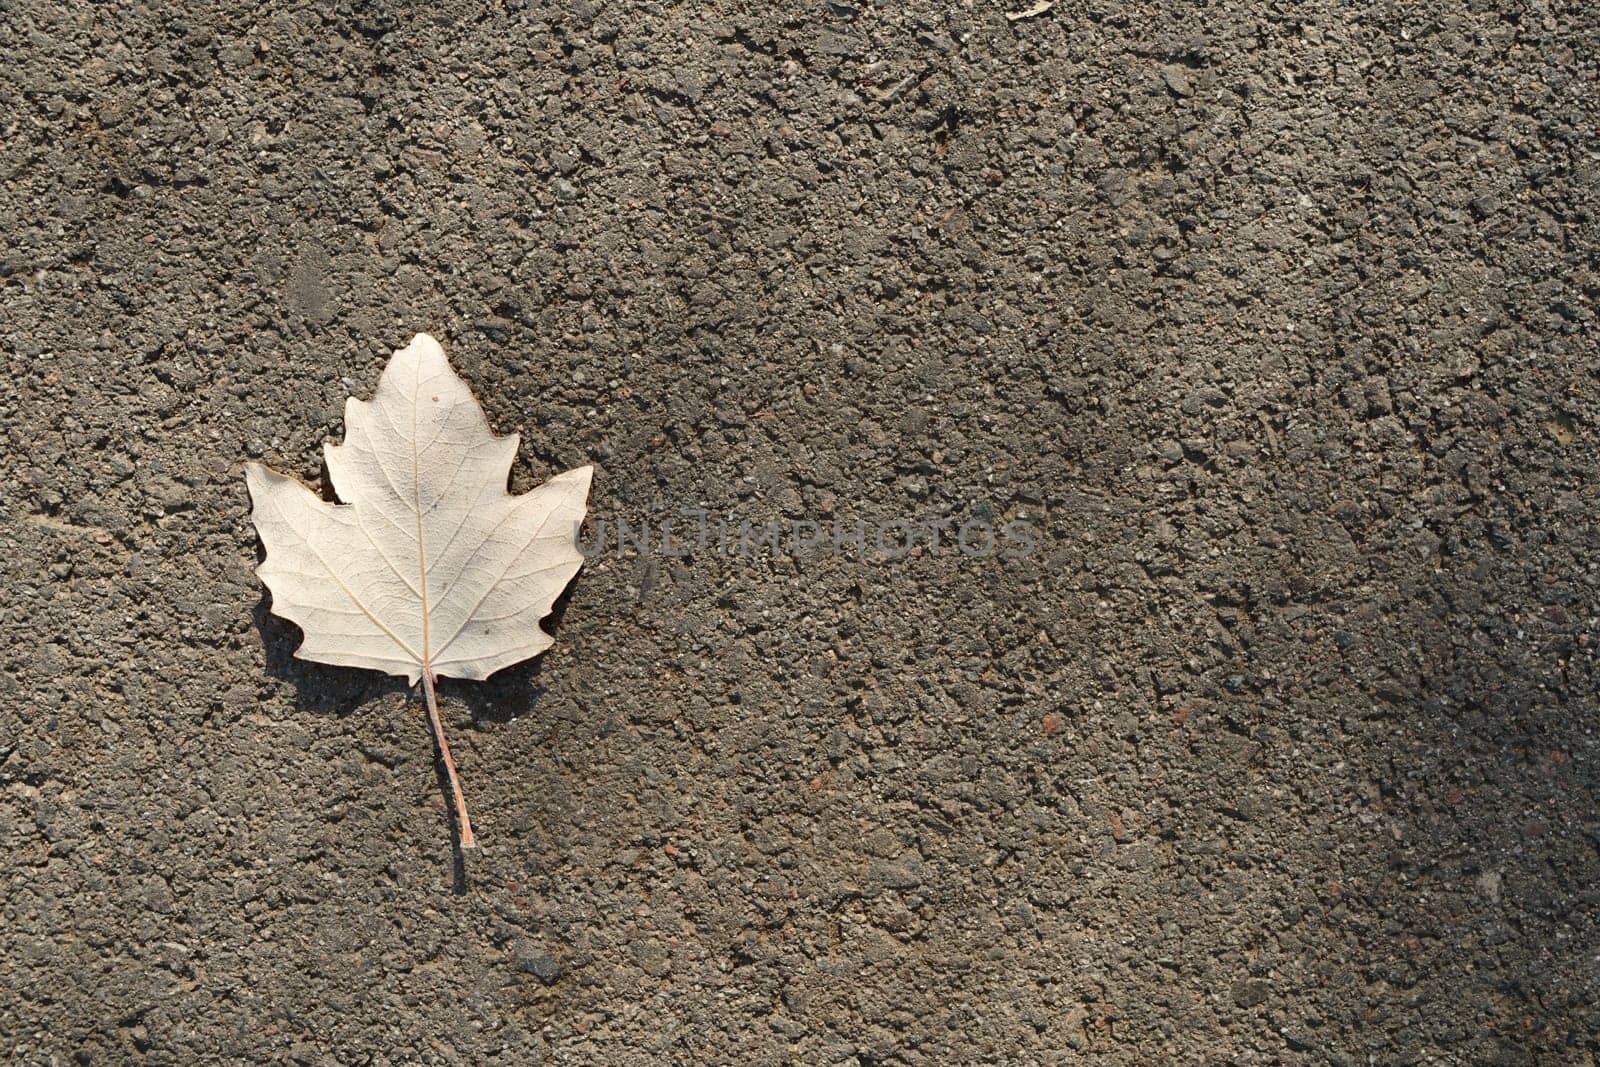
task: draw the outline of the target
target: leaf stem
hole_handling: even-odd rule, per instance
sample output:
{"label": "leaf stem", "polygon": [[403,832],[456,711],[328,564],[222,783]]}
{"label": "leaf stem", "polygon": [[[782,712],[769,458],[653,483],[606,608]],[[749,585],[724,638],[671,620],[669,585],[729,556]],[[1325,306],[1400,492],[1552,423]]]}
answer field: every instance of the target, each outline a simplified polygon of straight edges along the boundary
{"label": "leaf stem", "polygon": [[464,850],[475,849],[477,845],[472,829],[459,779],[442,726],[438,711],[432,671],[425,667],[422,674],[427,710],[436,748],[445,769],[453,795],[456,824],[460,848]]}

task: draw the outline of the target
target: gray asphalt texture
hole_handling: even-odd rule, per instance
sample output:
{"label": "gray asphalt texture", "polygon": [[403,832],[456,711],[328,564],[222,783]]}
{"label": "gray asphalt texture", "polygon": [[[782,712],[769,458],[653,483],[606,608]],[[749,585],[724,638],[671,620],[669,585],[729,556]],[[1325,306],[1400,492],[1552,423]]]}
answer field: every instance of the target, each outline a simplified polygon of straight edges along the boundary
{"label": "gray asphalt texture", "polygon": [[[0,1059],[17,1064],[1593,1064],[1600,1053],[1600,829],[1597,752],[1600,101],[1595,8],[1576,4],[1054,4],[852,4],[143,5],[16,0],[0,9],[11,51],[0,77],[0,337],[5,363],[0,545]],[[557,611],[553,650],[482,685],[444,684],[445,713],[483,850],[458,871],[420,704],[394,679],[292,660],[299,633],[268,613],[241,465],[252,457],[315,482],[347,395],[370,396],[387,354],[422,329],[438,335],[502,432],[523,431],[515,489],[593,461],[592,515],[635,523],[693,507],[738,520],[1027,522],[1039,539],[1025,559],[939,549],[601,554]]]}

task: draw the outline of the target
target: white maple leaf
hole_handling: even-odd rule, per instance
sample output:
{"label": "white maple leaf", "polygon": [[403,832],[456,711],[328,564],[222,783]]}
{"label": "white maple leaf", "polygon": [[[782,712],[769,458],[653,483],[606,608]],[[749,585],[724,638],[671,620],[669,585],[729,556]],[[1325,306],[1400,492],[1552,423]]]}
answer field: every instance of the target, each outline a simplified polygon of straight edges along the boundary
{"label": "white maple leaf", "polygon": [[329,504],[296,480],[254,462],[246,465],[254,522],[267,555],[257,572],[271,591],[273,612],[295,623],[306,635],[295,656],[323,663],[379,670],[422,682],[435,737],[455,794],[462,848],[475,843],[438,715],[433,681],[441,676],[478,680],[546,650],[554,641],[538,624],[582,565],[576,534],[584,514],[593,467],[571,470],[518,497],[506,491],[520,436],[495,437],[468,386],[454,373],[436,339],[420,333],[387,364],[372,401],[347,400],[344,443],[325,445],[326,464],[339,504]]}

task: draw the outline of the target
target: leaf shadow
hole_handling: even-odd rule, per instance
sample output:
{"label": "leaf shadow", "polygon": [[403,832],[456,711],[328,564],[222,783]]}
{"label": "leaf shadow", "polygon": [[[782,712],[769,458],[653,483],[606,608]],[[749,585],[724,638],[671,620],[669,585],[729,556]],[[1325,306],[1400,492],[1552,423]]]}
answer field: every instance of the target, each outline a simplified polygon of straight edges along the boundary
{"label": "leaf shadow", "polygon": [[372,701],[395,694],[409,697],[409,688],[402,678],[377,672],[321,664],[296,658],[292,655],[302,639],[299,628],[271,613],[271,594],[264,590],[252,612],[253,621],[262,640],[268,675],[295,687],[298,706],[342,718],[354,713]]}
{"label": "leaf shadow", "polygon": [[[546,659],[541,655],[503,669],[481,682],[461,683],[446,679],[440,684],[448,687],[449,693],[468,707],[474,730],[486,724],[504,724],[536,713],[546,690],[538,682]],[[551,613],[539,624],[552,638],[556,638],[573,593],[583,579],[581,570],[552,605]]]}

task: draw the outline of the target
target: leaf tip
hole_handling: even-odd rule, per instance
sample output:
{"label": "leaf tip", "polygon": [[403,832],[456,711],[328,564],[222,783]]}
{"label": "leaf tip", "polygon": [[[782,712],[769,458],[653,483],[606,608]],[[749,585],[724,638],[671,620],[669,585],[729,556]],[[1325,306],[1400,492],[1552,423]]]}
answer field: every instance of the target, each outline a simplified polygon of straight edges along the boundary
{"label": "leaf tip", "polygon": [[420,358],[425,356],[445,359],[442,346],[438,340],[430,334],[418,331],[404,348],[395,354],[408,353]]}

